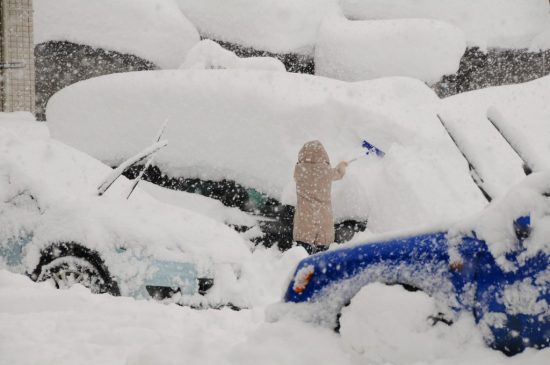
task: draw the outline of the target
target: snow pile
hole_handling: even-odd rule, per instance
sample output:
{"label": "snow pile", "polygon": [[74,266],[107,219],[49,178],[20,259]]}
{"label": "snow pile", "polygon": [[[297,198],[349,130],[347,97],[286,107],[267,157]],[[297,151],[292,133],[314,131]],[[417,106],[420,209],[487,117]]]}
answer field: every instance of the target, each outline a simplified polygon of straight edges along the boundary
{"label": "snow pile", "polygon": [[468,45],[481,47],[522,48],[528,47],[533,38],[542,31],[544,24],[549,17],[550,6],[547,0],[404,0],[341,0],[344,15],[351,19],[369,20],[380,19],[423,18],[440,20],[453,24],[465,32]]}
{"label": "snow pile", "polygon": [[271,71],[286,71],[284,64],[280,61],[271,57],[256,57],[240,58],[233,52],[224,49],[216,42],[206,39],[196,44],[188,53],[184,63],[180,65],[179,69],[253,69]]}
{"label": "snow pile", "polygon": [[345,178],[333,185],[334,212],[337,219],[368,217],[370,229],[378,232],[415,226],[445,219],[456,219],[482,208],[483,199],[469,177],[467,166],[436,118],[439,100],[431,90],[419,81],[399,78],[351,84],[313,76],[276,72],[262,72],[231,70],[179,70],[131,73],[106,76],[74,84],[53,96],[48,105],[48,123],[53,136],[114,166],[148,145],[163,121],[169,119],[164,137],[173,142],[155,157],[155,162],[167,175],[212,180],[228,179],[267,194],[281,201],[291,203],[295,192],[292,175],[298,152],[305,141],[318,139],[324,144],[333,163],[365,155],[361,140],[366,139],[387,153],[383,159],[373,156],[361,158],[351,165]]}
{"label": "snow pile", "polygon": [[363,288],[353,299],[349,307],[343,308],[340,320],[342,340],[354,350],[373,363],[378,364],[390,363],[398,365],[425,362],[444,358],[448,359],[458,357],[465,346],[483,346],[483,340],[480,331],[471,331],[474,324],[473,317],[466,315],[456,323],[452,327],[440,322],[433,326],[428,318],[438,314],[434,299],[421,292],[408,292],[400,286],[388,286],[378,283],[374,283]]}
{"label": "snow pile", "polygon": [[336,0],[236,0],[226,1],[222,4],[217,0],[177,0],[181,10],[197,27],[203,36],[234,43],[244,46],[277,53],[289,53],[312,54],[317,37],[317,30],[322,19],[327,15],[339,14],[340,10]]}
{"label": "snow pile", "polygon": [[183,61],[188,50],[199,41],[199,35],[196,29],[179,10],[174,0],[54,0],[34,0],[34,38],[35,44],[51,41],[67,41],[124,53],[129,53],[151,61],[162,68],[176,68]]}
{"label": "snow pile", "polygon": [[429,83],[436,83],[443,75],[455,73],[458,69],[460,60],[466,46],[463,34],[461,30],[447,23],[433,20],[415,19],[364,21],[349,21],[342,17],[333,17],[324,21],[321,26],[315,54],[316,74],[348,81],[371,79],[386,76],[407,76],[417,78]]}
{"label": "snow pile", "polygon": [[522,84],[496,87],[464,93],[444,99],[441,114],[447,126],[484,181],[483,187],[494,197],[501,196],[513,185],[523,179],[525,175],[522,168],[522,161],[487,118],[489,116],[524,157],[534,171],[541,171],[550,168],[550,147],[548,143],[550,139],[550,106],[548,102],[550,93],[550,76]]}

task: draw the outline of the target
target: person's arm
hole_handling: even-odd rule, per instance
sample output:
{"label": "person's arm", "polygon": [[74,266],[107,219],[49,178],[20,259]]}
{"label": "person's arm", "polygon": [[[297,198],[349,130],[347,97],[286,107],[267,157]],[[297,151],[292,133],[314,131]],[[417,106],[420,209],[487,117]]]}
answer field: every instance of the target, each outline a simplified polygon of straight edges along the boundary
{"label": "person's arm", "polygon": [[339,180],[343,178],[345,174],[348,163],[347,161],[341,161],[333,170],[332,168],[333,174],[332,179],[335,180]]}

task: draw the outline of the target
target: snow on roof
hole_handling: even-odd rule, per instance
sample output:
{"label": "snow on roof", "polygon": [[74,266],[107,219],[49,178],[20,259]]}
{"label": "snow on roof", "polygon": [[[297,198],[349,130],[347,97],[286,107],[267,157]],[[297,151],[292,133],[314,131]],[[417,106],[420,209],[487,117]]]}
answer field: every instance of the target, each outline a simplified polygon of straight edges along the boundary
{"label": "snow on roof", "polygon": [[34,38],[35,44],[51,41],[67,41],[124,53],[129,53],[151,61],[162,68],[177,68],[183,61],[188,50],[200,40],[196,29],[179,10],[174,0],[47,0],[34,0]]}
{"label": "snow on roof", "polygon": [[348,81],[355,81],[387,76],[405,76],[417,78],[426,82],[435,83],[444,75],[455,73],[458,69],[460,61],[466,47],[463,32],[450,24],[438,21],[423,19],[380,20],[370,21],[349,21],[342,17],[331,17],[322,22],[315,52],[315,74]]}
{"label": "snow on roof", "polygon": [[466,34],[467,41],[469,46],[514,48],[527,48],[534,37],[542,31],[544,24],[550,16],[550,6],[547,0],[406,0],[341,0],[344,15],[351,19],[369,20],[377,19],[418,18],[436,19],[451,23],[462,29]]}
{"label": "snow on roof", "polygon": [[53,96],[48,105],[47,116],[52,136],[80,149],[112,165],[118,164],[150,143],[160,125],[169,117],[165,137],[170,145],[155,157],[155,162],[169,175],[215,180],[228,179],[256,189],[284,202],[292,203],[294,191],[292,173],[299,149],[308,140],[318,139],[323,142],[333,163],[366,155],[361,143],[366,139],[387,153],[384,158],[369,157],[361,158],[349,167],[347,177],[333,186],[334,213],[337,219],[368,217],[370,230],[381,231],[408,227],[437,220],[461,217],[483,206],[483,199],[468,175],[467,166],[436,118],[439,100],[429,88],[418,80],[399,78],[352,83],[299,74],[242,70],[177,70],[138,72],[105,76],[74,84]]}
{"label": "snow on roof", "polygon": [[340,10],[336,0],[236,0],[220,2],[219,0],[176,0],[182,11],[197,27],[203,35],[219,40],[236,43],[245,46],[277,53],[296,53],[311,54],[316,41],[318,28],[322,18],[328,14],[338,14]]}
{"label": "snow on roof", "polygon": [[500,196],[525,176],[522,166],[522,161],[487,118],[491,117],[511,142],[516,145],[535,171],[540,171],[550,168],[550,109],[549,99],[550,91],[550,75],[527,83],[489,88],[456,95],[443,100],[442,116],[450,129],[485,181],[484,185],[492,196]]}

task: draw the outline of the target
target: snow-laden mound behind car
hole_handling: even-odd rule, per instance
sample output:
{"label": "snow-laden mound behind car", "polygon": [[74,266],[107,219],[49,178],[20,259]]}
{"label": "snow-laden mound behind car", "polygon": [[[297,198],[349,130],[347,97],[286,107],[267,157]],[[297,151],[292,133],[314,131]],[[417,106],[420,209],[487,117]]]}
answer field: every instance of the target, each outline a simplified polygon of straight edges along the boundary
{"label": "snow-laden mound behind car", "polygon": [[463,32],[458,28],[448,23],[434,20],[424,19],[377,20],[365,21],[350,21],[343,17],[331,17],[324,20],[321,24],[315,52],[315,74],[348,81],[366,80],[387,76],[404,76],[413,77],[429,83],[435,83],[445,75],[455,73],[458,69],[460,60],[465,50],[466,45]]}
{"label": "snow-laden mound behind car", "polygon": [[129,53],[153,62],[161,68],[176,68],[183,61],[188,50],[201,39],[195,28],[179,10],[174,0],[96,0],[92,1],[82,0],[34,0],[35,44],[51,41],[66,41],[123,53]]}
{"label": "snow-laden mound behind car", "polygon": [[[98,161],[59,142],[48,139],[25,140],[16,137],[6,130],[0,129],[0,261],[14,271],[28,273],[36,280],[53,279],[58,287],[69,286],[74,281],[88,285],[94,291],[148,298],[158,287],[164,287],[201,304],[212,300],[215,304],[230,300],[235,304],[241,304],[224,296],[224,280],[231,281],[230,272],[250,256],[247,243],[234,231],[210,219],[187,210],[160,203],[138,188],[129,200],[125,198],[132,184],[124,178],[120,177],[106,194],[98,196],[96,188],[112,170]],[[204,295],[212,286],[211,298],[197,297],[202,290]]]}
{"label": "snow-laden mound behind car", "polygon": [[549,15],[550,7],[547,0],[404,0],[342,0],[341,4],[345,16],[351,19],[359,20],[420,18],[441,20],[455,25],[463,30],[466,34],[468,46],[514,48],[527,48],[534,37],[542,31],[543,26]]}
{"label": "snow-laden mound behind car", "polygon": [[[54,95],[48,106],[48,122],[52,136],[86,152],[113,166],[147,145],[165,119],[169,120],[164,136],[173,142],[154,158],[163,173],[176,177],[199,178],[203,180],[231,180],[244,187],[254,189],[284,203],[293,203],[294,190],[292,173],[299,149],[307,140],[320,139],[325,146],[333,164],[344,159],[360,158],[351,165],[345,180],[334,185],[333,201],[336,220],[368,217],[371,230],[378,231],[409,227],[437,220],[458,218],[482,206],[485,202],[468,175],[467,166],[436,117],[439,100],[431,90],[419,81],[399,78],[352,84],[313,76],[276,72],[259,72],[240,70],[180,70],[120,74],[92,79],[71,86]],[[366,157],[361,143],[365,138],[387,153],[383,159],[373,156]]]}

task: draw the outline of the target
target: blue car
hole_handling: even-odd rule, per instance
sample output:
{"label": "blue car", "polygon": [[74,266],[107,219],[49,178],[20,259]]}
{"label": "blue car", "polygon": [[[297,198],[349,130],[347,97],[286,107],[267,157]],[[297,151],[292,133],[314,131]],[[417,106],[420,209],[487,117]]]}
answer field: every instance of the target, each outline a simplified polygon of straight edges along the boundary
{"label": "blue car", "polygon": [[[329,325],[338,326],[337,318],[343,306],[347,305],[363,286],[373,282],[381,282],[389,285],[400,284],[411,290],[421,290],[434,298],[455,317],[465,310],[472,313],[488,345],[509,355],[517,354],[527,347],[541,349],[550,345],[550,173],[538,173],[529,177],[503,199],[494,202],[476,217],[446,229],[412,235],[405,235],[333,250],[311,256],[300,262],[283,297],[285,302],[304,303],[305,311],[316,311],[315,318]],[[525,214],[506,221],[516,211]],[[450,323],[452,319],[442,319]]]}

